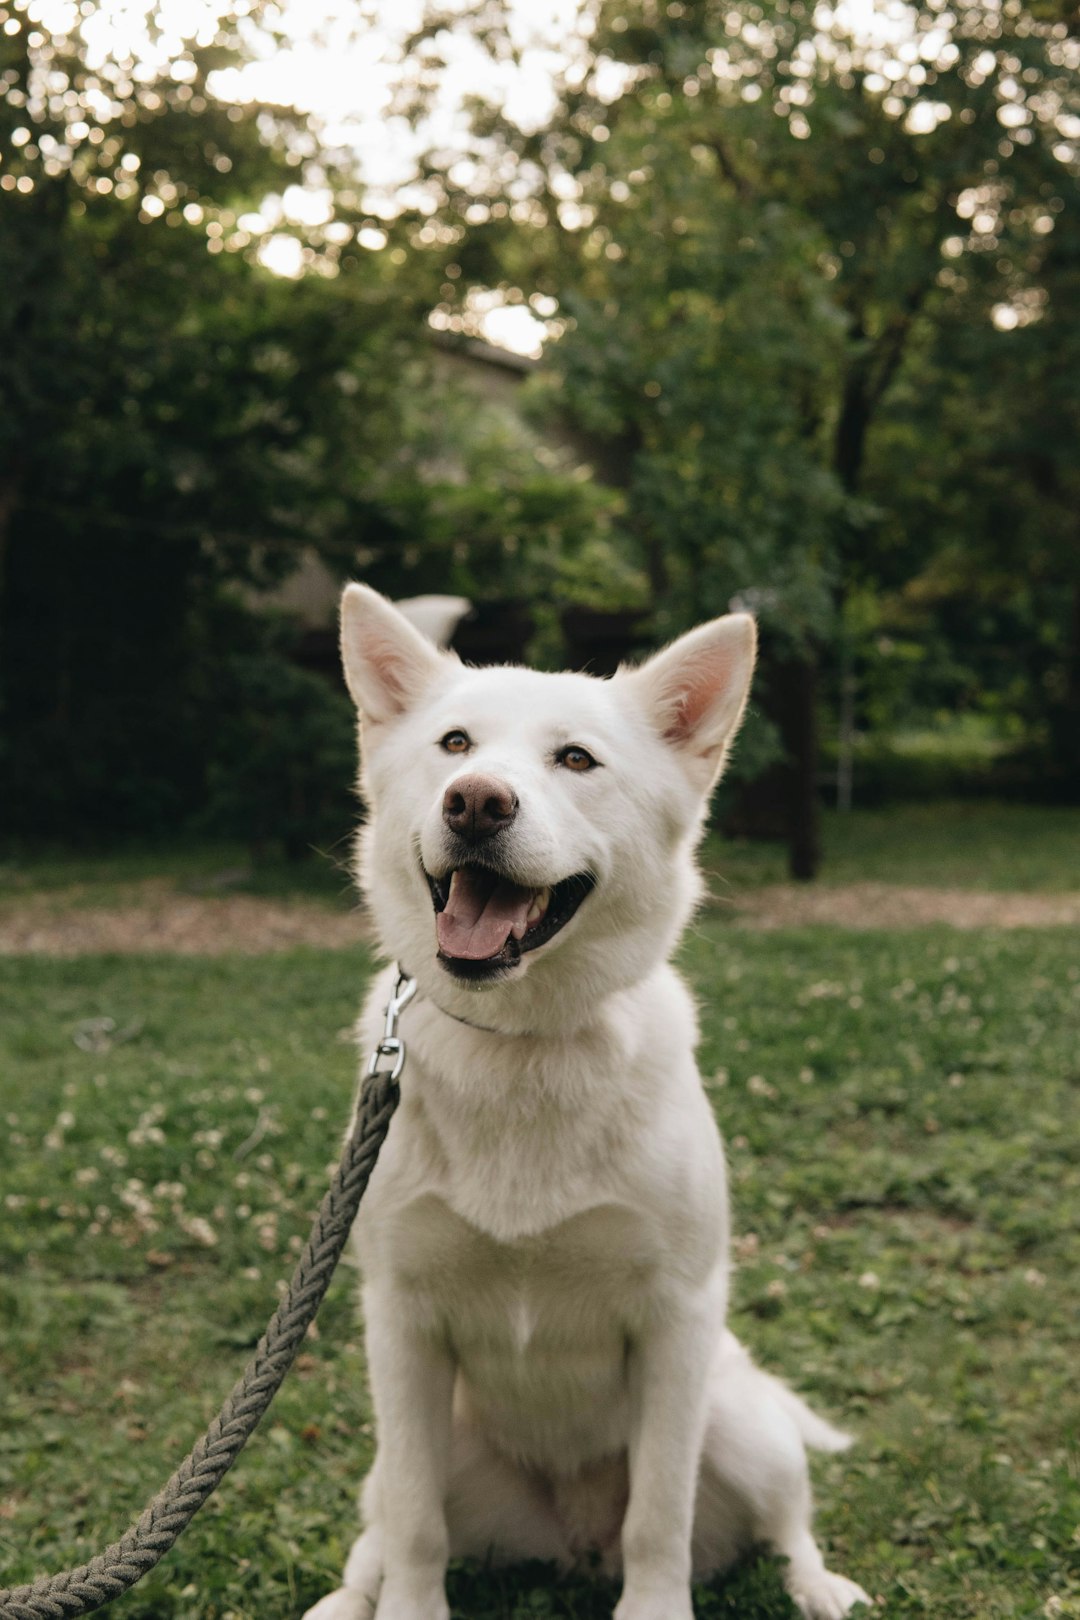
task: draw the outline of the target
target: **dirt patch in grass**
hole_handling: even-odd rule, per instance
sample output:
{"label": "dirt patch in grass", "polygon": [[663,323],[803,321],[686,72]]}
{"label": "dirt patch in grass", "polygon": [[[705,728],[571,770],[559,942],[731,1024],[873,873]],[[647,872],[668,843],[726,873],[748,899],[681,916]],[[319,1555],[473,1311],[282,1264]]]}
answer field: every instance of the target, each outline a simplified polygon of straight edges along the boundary
{"label": "dirt patch in grass", "polygon": [[[0,904],[0,954],[61,956],[157,952],[182,955],[263,954],[305,946],[327,949],[348,948],[370,937],[370,925],[360,908],[338,909],[301,900],[271,899],[245,895],[215,896],[179,894],[165,885],[153,881],[128,887],[121,905],[87,905],[78,895],[55,892]],[[709,906],[740,926],[758,930],[824,925],[853,929],[908,929],[938,923],[962,929],[1080,926],[1080,893],[1048,894],[977,891],[862,882],[828,887],[777,884],[738,892],[733,889],[715,891]]]}
{"label": "dirt patch in grass", "polygon": [[827,887],[781,884],[767,886],[745,894],[717,892],[710,903],[719,910],[729,912],[734,922],[762,930],[820,925],[857,929],[909,929],[940,923],[963,929],[1077,926],[1080,922],[1080,893],[1047,894],[998,892],[861,882]]}
{"label": "dirt patch in grass", "polygon": [[363,915],[358,909],[336,911],[321,905],[244,896],[208,897],[163,893],[120,906],[66,906],[57,894],[0,907],[0,955],[38,954],[65,957],[94,954],[159,952],[186,955],[255,954],[289,950],[301,945],[325,948],[350,948],[370,933]]}

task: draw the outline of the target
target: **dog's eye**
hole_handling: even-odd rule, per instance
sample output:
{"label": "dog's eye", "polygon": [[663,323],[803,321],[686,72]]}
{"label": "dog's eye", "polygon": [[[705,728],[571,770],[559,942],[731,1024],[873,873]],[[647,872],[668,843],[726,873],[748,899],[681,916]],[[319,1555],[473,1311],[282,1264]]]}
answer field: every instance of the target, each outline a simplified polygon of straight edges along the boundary
{"label": "dog's eye", "polygon": [[575,745],[571,745],[559,751],[556,757],[556,762],[573,771],[584,772],[594,769],[598,763],[585,749]]}
{"label": "dog's eye", "polygon": [[455,754],[462,754],[468,751],[472,747],[471,738],[462,730],[456,729],[450,731],[441,738],[440,743],[441,748],[448,753]]}

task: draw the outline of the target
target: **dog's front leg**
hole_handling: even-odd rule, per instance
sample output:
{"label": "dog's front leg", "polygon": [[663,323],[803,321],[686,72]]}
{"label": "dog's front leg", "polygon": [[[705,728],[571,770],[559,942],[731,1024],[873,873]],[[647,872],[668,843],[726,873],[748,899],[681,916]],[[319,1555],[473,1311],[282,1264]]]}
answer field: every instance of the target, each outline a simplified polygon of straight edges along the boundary
{"label": "dog's front leg", "polygon": [[408,1294],[390,1285],[366,1287],[364,1294],[367,1354],[378,1438],[376,1507],[383,1551],[383,1576],[375,1620],[450,1620],[444,1589],[448,1544],[445,1504],[449,1457],[454,1364],[448,1350],[418,1324],[415,1304]]}
{"label": "dog's front leg", "polygon": [[631,1347],[629,1363],[631,1405],[630,1494],[622,1532],[624,1583],[614,1620],[693,1620],[690,1588],[693,1512],[705,1429],[707,1377],[723,1321],[723,1285],[718,1281],[705,1296],[662,1307],[663,1313]]}

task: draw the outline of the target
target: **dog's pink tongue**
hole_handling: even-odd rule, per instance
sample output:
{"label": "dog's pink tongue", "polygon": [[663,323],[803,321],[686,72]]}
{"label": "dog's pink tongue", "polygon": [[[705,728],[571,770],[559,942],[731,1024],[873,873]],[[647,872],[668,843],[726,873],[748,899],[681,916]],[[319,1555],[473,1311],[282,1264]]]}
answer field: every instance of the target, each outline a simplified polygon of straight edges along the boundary
{"label": "dog's pink tongue", "polygon": [[436,920],[439,947],[445,956],[477,960],[493,957],[501,952],[512,932],[520,938],[525,932],[532,891],[498,878],[493,874],[465,869],[453,872],[447,904]]}

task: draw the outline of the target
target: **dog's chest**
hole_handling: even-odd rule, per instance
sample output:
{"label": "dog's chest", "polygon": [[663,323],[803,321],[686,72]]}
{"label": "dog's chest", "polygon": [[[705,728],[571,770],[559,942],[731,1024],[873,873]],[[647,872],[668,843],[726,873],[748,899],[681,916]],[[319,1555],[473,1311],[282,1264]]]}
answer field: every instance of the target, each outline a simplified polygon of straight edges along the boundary
{"label": "dog's chest", "polygon": [[450,1084],[421,1041],[413,1057],[412,1084],[390,1143],[397,1187],[411,1201],[420,1191],[436,1193],[465,1225],[513,1247],[515,1240],[566,1228],[572,1218],[599,1205],[627,1203],[628,1173],[638,1157],[642,1123],[608,1042],[594,1037],[543,1063],[529,1050],[438,1054],[455,1072]]}
{"label": "dog's chest", "polygon": [[568,1446],[585,1457],[607,1454],[625,1444],[625,1347],[655,1305],[655,1284],[662,1257],[640,1214],[620,1205],[603,1205],[581,1212],[547,1232],[510,1242],[499,1241],[469,1225],[436,1196],[421,1198],[398,1215],[395,1246],[398,1274],[419,1320],[451,1348],[474,1412],[503,1447],[556,1467],[565,1462]]}
{"label": "dog's chest", "polygon": [[471,1225],[435,1194],[421,1196],[397,1213],[394,1238],[395,1268],[399,1281],[448,1329],[459,1346],[494,1344],[519,1353],[535,1342],[557,1346],[567,1339],[580,1340],[597,1323],[622,1325],[638,1316],[662,1256],[639,1213],[617,1204],[600,1205],[581,1212],[547,1231],[505,1242]]}

